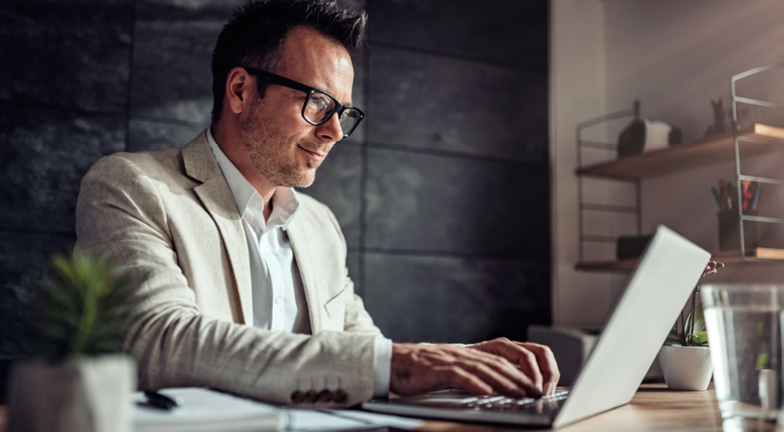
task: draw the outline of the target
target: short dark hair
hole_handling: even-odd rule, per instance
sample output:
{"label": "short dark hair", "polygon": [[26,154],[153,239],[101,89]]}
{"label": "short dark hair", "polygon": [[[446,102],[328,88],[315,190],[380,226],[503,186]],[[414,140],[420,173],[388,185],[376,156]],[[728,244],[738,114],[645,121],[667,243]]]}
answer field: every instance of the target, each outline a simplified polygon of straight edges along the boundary
{"label": "short dark hair", "polygon": [[[212,124],[220,119],[223,99],[225,95],[225,84],[229,71],[235,67],[251,67],[273,72],[280,55],[280,50],[288,33],[297,26],[307,26],[343,45],[352,54],[359,48],[367,19],[365,11],[355,12],[341,9],[335,1],[309,0],[255,0],[236,10],[219,35],[212,57],[213,97]],[[258,93],[263,97],[267,84],[258,79]]]}

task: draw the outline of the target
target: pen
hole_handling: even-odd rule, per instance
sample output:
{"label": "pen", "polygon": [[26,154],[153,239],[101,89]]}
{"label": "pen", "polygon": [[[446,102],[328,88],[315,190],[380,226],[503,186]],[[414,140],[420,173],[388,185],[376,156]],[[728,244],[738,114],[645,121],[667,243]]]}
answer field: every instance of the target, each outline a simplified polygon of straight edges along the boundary
{"label": "pen", "polygon": [[721,207],[721,201],[719,191],[717,187],[713,185],[711,189],[718,206]]}
{"label": "pen", "polygon": [[757,184],[751,205],[751,211],[756,211],[760,192],[760,186],[761,185]]}
{"label": "pen", "polygon": [[171,410],[178,407],[182,404],[182,401],[167,396],[155,391],[144,391],[144,394],[149,404],[161,409],[166,410]]}
{"label": "pen", "polygon": [[727,205],[727,209],[731,211],[734,207],[734,196],[735,198],[734,187],[731,181],[726,183]]}

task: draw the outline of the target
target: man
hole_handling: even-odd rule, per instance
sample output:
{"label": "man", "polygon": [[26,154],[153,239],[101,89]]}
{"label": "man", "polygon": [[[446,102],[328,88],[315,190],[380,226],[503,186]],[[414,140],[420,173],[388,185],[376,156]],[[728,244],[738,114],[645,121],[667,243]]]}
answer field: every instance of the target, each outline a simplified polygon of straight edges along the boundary
{"label": "man", "polygon": [[560,373],[548,348],[500,339],[467,347],[429,344],[397,344],[383,338],[356,294],[345,267],[346,245],[337,221],[326,206],[292,189],[308,187],[333,145],[352,132],[364,115],[350,104],[354,72],[349,53],[358,46],[367,18],[315,0],[272,0],[253,3],[238,11],[220,34],[213,56],[213,125],[185,147],[137,154],[119,154],[100,159],[84,178],[77,206],[77,246],[118,262],[139,280],[139,303],[125,347],[138,359],[140,387],[207,386],[282,404],[349,406],[391,392],[410,395],[455,385],[480,394],[499,393],[514,396],[552,394]]}

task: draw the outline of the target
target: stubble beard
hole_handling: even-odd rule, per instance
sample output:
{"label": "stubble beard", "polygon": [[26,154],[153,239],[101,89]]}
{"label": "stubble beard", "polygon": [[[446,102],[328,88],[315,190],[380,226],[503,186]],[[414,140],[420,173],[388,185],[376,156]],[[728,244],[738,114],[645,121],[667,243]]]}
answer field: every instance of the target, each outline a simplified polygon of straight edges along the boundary
{"label": "stubble beard", "polygon": [[308,160],[308,167],[316,169],[320,167],[322,163],[322,161]]}
{"label": "stubble beard", "polygon": [[[312,185],[315,179],[315,169],[321,165],[321,161],[308,160],[307,165],[314,170],[311,176],[300,170],[297,154],[299,145],[292,147],[280,144],[285,143],[287,139],[282,130],[269,126],[265,128],[265,122],[259,119],[258,113],[259,107],[258,102],[254,102],[249,117],[240,125],[240,136],[246,150],[258,173],[276,186],[299,188],[306,188]],[[309,148],[303,142],[303,148]]]}

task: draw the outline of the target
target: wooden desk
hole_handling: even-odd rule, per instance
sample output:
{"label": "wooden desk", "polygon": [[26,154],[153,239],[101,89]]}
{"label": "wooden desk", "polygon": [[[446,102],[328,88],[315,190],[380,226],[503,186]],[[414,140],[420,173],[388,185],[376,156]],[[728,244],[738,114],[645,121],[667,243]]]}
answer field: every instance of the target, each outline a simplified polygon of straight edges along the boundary
{"label": "wooden desk", "polygon": [[[647,384],[642,386],[629,404],[557,430],[564,432],[600,431],[605,432],[627,432],[631,430],[639,432],[722,432],[721,420],[714,392],[712,388],[707,391],[697,392],[675,391],[668,390],[664,384]],[[420,430],[426,432],[440,432],[445,431],[474,432],[524,431],[528,429],[433,421],[429,421]],[[0,432],[5,432],[6,411],[4,406],[0,406]]]}
{"label": "wooden desk", "polygon": [[[627,432],[632,430],[636,432],[722,432],[721,418],[713,388],[706,391],[696,392],[668,390],[665,384],[644,384],[629,404],[559,429],[558,432],[582,432],[586,431],[619,432]],[[463,432],[523,431],[527,429],[430,421],[420,430],[428,432],[454,431]]]}

